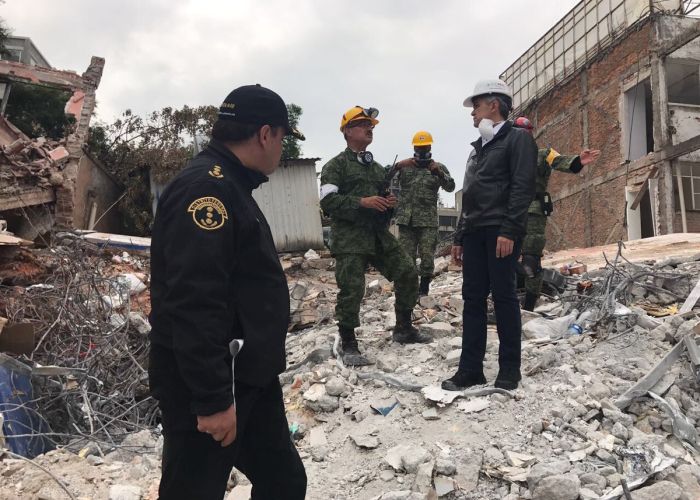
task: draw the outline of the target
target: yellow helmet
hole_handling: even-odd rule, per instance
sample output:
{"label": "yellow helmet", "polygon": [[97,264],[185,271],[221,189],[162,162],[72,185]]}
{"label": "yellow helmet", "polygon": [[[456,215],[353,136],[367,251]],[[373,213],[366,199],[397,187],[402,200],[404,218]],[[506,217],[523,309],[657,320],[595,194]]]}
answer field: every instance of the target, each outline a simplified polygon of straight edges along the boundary
{"label": "yellow helmet", "polygon": [[432,135],[426,131],[419,131],[413,136],[412,144],[414,147],[419,146],[427,146],[432,145],[433,141]]}
{"label": "yellow helmet", "polygon": [[373,126],[380,122],[375,118],[378,116],[378,110],[375,108],[363,108],[360,106],[354,106],[345,112],[342,116],[340,126],[340,131],[342,132],[348,123],[358,120],[370,120]]}

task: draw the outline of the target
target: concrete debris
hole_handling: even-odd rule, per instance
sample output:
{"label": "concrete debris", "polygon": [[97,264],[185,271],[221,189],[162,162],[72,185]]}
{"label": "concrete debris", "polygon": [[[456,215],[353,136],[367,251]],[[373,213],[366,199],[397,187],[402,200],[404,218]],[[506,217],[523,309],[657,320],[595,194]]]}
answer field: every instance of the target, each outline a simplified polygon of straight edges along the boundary
{"label": "concrete debris", "polygon": [[115,485],[110,488],[109,493],[109,500],[141,500],[142,496],[142,491],[140,487],[131,485]]}
{"label": "concrete debris", "polygon": [[397,445],[389,450],[384,460],[397,472],[415,473],[419,466],[430,459],[430,454],[424,448],[408,445]]}
{"label": "concrete debris", "polygon": [[455,481],[451,478],[443,476],[436,476],[434,480],[435,492],[439,498],[444,497],[456,490]]}
{"label": "concrete debris", "polygon": [[437,420],[440,418],[438,413],[436,409],[435,408],[431,408],[422,412],[422,415],[425,420]]}
{"label": "concrete debris", "polygon": [[532,492],[532,496],[533,500],[576,500],[579,498],[580,486],[580,481],[577,475],[573,473],[568,474],[549,476],[540,480]]}
{"label": "concrete debris", "polygon": [[314,461],[319,462],[323,461],[329,452],[328,443],[325,431],[320,425],[311,429],[309,439],[309,444],[312,456]]}
{"label": "concrete debris", "polygon": [[487,398],[475,398],[470,400],[460,402],[457,406],[458,409],[466,413],[475,413],[480,412],[484,410],[490,406],[490,400]]}
{"label": "concrete debris", "polygon": [[350,437],[355,444],[360,448],[369,449],[375,449],[380,445],[380,441],[378,437],[374,436],[367,435],[361,434],[354,434],[350,436]]}
{"label": "concrete debris", "polygon": [[433,484],[433,475],[435,464],[433,460],[429,460],[418,465],[415,476],[412,488],[412,491],[415,491],[426,494],[432,490]]}
{"label": "concrete debris", "polygon": [[313,249],[309,249],[304,255],[304,257],[307,261],[320,259],[320,255],[314,250]]}
{"label": "concrete debris", "polygon": [[657,500],[661,499],[668,500],[676,500],[680,499],[683,492],[681,488],[676,484],[670,481],[660,481],[652,485],[635,490],[633,496],[634,500]]}
{"label": "concrete debris", "polygon": [[435,472],[442,475],[447,476],[451,476],[455,474],[457,469],[453,461],[442,458],[439,458],[436,462],[435,468]]}
{"label": "concrete debris", "polygon": [[534,464],[537,460],[537,457],[532,455],[519,453],[511,451],[506,451],[505,456],[508,462],[511,466],[518,467],[527,467]]}
{"label": "concrete debris", "polygon": [[[691,498],[700,494],[700,473],[693,449],[700,423],[700,399],[691,342],[697,346],[699,305],[686,313],[655,317],[650,314],[685,302],[700,274],[700,258],[669,259],[663,266],[608,255],[596,266],[581,256],[570,256],[563,262],[582,261],[588,271],[565,279],[562,290],[542,298],[535,314],[523,312],[522,380],[516,391],[505,391],[492,386],[498,372],[498,333],[490,324],[483,368],[488,384],[459,391],[443,391],[439,383],[454,374],[461,352],[462,308],[460,271],[451,269],[449,258],[438,259],[430,293],[413,311],[414,325],[437,340],[427,345],[400,345],[391,341],[391,330],[395,324],[393,287],[371,269],[356,333],[361,350],[376,364],[352,369],[337,358],[337,326],[332,323],[336,294],[333,259],[324,250],[313,253],[279,256],[289,281],[291,324],[287,338],[288,370],[280,376],[291,434],[307,470],[310,500],[333,498],[415,499],[506,498],[510,500],[559,498],[602,499],[622,498],[624,479],[634,497]],[[111,305],[120,307],[102,318],[75,315],[69,300],[58,322],[35,353],[36,370],[96,369],[104,388],[79,371],[41,376],[35,388],[40,401],[65,401],[70,410],[61,413],[39,403],[38,408],[56,431],[71,433],[59,417],[70,413],[81,431],[59,443],[65,448],[38,456],[36,461],[61,477],[71,490],[85,498],[109,498],[112,486],[138,486],[142,498],[156,498],[162,440],[156,427],[157,412],[146,395],[145,374],[130,358],[146,369],[143,349],[148,333],[148,289],[132,294],[130,274],[148,286],[148,262],[137,255],[122,257],[121,252],[100,256],[93,249],[91,268],[111,285],[86,298],[86,304],[99,311],[101,295],[116,297]],[[20,249],[31,255],[40,255],[43,277],[0,290],[1,316],[40,322],[37,331],[46,332],[61,311],[67,283],[53,277],[63,264],[37,250]],[[60,497],[48,489],[45,474],[26,464],[6,458],[0,460],[0,498]],[[115,381],[101,363],[112,358],[130,368]],[[249,486],[231,481],[227,499],[249,497]],[[74,355],[76,331],[98,340]],[[86,271],[72,263],[60,276],[82,276]],[[91,436],[87,411],[100,408],[93,414],[96,435]],[[134,411],[114,422],[104,415],[116,416],[136,404]],[[58,260],[71,262],[69,249]],[[574,321],[583,333],[570,333]],[[28,311],[43,314],[38,318],[26,317]],[[83,387],[91,406],[84,406]],[[99,318],[98,326],[85,320]],[[124,398],[113,402],[112,393]]]}

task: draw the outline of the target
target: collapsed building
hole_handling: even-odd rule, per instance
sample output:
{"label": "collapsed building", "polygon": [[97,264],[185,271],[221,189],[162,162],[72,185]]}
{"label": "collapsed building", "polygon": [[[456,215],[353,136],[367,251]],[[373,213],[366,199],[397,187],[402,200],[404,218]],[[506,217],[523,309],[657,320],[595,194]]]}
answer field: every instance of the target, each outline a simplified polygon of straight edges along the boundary
{"label": "collapsed building", "polygon": [[555,174],[548,185],[556,207],[547,227],[548,250],[583,247],[674,233],[700,231],[700,26],[698,2],[683,0],[582,0],[504,71],[501,77],[513,88],[515,114],[528,116],[535,126],[535,137],[540,147],[551,147],[563,154],[577,154],[584,148],[601,149],[599,160],[576,176]]}
{"label": "collapsed building", "polygon": [[83,74],[5,60],[0,61],[0,84],[3,89],[1,110],[3,114],[8,101],[12,100],[13,85],[24,84],[65,91],[70,97],[66,103],[65,114],[75,118],[74,126],[68,135],[59,141],[29,137],[3,117],[0,118],[0,219],[6,220],[10,231],[31,240],[55,226],[72,229],[100,229],[105,231],[118,226],[117,215],[107,211],[121,193],[122,189],[119,183],[86,149],[89,127],[96,103],[96,92],[102,76],[105,60],[94,56]]}

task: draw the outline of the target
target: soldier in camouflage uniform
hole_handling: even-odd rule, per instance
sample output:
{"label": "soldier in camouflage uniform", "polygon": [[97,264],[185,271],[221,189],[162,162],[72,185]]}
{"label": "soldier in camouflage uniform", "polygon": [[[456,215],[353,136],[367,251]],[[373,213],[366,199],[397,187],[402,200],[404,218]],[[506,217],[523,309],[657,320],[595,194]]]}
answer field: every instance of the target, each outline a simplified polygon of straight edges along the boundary
{"label": "soldier in camouflage uniform", "polygon": [[[584,149],[578,156],[561,155],[552,148],[538,149],[538,160],[536,174],[536,197],[530,205],[528,212],[527,233],[524,240],[522,250],[522,265],[526,272],[525,283],[526,293],[522,308],[532,312],[541,293],[543,271],[541,265],[541,259],[546,242],[546,229],[547,217],[551,214],[553,209],[550,195],[547,191],[550,176],[553,170],[568,173],[575,174],[581,171],[583,167],[595,161],[600,154],[599,150]],[[532,133],[533,127],[529,119],[525,117],[518,117],[514,122],[514,126],[525,129]]]}
{"label": "soldier in camouflage uniform", "polygon": [[455,190],[455,183],[445,166],[432,160],[431,147],[434,140],[428,131],[419,131],[413,136],[414,157],[397,163],[399,184],[401,189],[395,221],[399,228],[399,241],[405,251],[415,262],[416,252],[420,258],[419,274],[420,278],[419,295],[429,294],[429,287],[434,271],[434,255],[438,240],[438,216],[437,212],[438,190],[442,188],[449,193]]}
{"label": "soldier in camouflage uniform", "polygon": [[365,270],[370,263],[396,286],[396,325],[393,332],[394,341],[402,343],[431,342],[431,337],[420,333],[412,325],[411,313],[417,299],[418,280],[415,266],[388,229],[387,212],[392,210],[396,204],[396,197],[384,193],[387,170],[374,160],[365,149],[372,141],[374,127],[378,122],[376,108],[365,109],[355,106],[342,116],[340,129],[347,143],[347,148],[323,166],[321,177],[320,197],[322,210],[332,219],[331,251],[336,260],[336,279],[339,289],[335,311],[342,343],[343,359],[346,364],[356,366],[370,363],[360,352],[354,331],[359,324],[359,311],[365,288]]}

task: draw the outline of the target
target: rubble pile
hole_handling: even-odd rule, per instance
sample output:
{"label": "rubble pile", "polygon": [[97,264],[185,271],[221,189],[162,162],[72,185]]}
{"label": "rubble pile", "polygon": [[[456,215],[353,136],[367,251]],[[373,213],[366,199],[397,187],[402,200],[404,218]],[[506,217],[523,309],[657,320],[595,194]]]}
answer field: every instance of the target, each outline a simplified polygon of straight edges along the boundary
{"label": "rubble pile", "polygon": [[[30,139],[19,132],[19,137],[8,145],[0,145],[0,174],[2,185],[12,186],[18,184],[26,184],[36,187],[47,188],[63,184],[64,179],[59,167],[69,160],[69,153],[65,146],[65,140],[59,141],[44,138]],[[4,126],[11,126],[6,120]]]}
{"label": "rubble pile", "polygon": [[[472,387],[462,392],[442,391],[440,382],[455,373],[461,351],[462,276],[446,257],[436,259],[436,274],[429,296],[421,297],[413,315],[416,326],[436,339],[429,345],[396,345],[391,339],[391,327],[395,324],[393,286],[371,269],[357,333],[361,349],[375,364],[359,368],[345,367],[337,354],[339,340],[332,316],[336,293],[333,258],[322,252],[280,256],[289,280],[292,320],[287,341],[288,369],[281,376],[291,435],[305,464],[309,481],[308,499],[435,499],[580,500],[625,498],[628,489],[634,499],[687,499],[700,497],[700,468],[698,461],[700,418],[700,356],[696,338],[700,334],[699,303],[700,256],[629,263],[621,246],[604,267],[560,279],[563,284],[552,299],[543,300],[535,313],[523,312],[522,384],[513,392],[492,387],[498,368],[498,339],[495,325],[490,325],[484,370],[490,385]],[[138,258],[119,264],[73,248],[81,263],[57,263],[47,284],[55,289],[23,289],[34,305],[7,309],[19,316],[37,308],[54,309],[34,316],[43,333],[56,322],[33,356],[35,361],[86,370],[69,376],[55,377],[53,398],[68,408],[70,424],[82,429],[66,443],[82,438],[78,456],[62,448],[36,458],[36,462],[53,472],[79,498],[156,498],[161,443],[150,399],[142,399],[146,382],[142,355],[146,341],[130,309],[139,295],[129,297],[123,275],[149,272]],[[0,484],[0,498],[65,498],[65,494],[38,467],[6,457],[0,464],[0,475],[11,479]],[[227,500],[249,498],[250,487],[242,474],[233,472]],[[90,377],[108,382],[108,366],[120,373],[120,381],[106,390]],[[75,290],[74,304],[62,303],[68,286]],[[85,286],[86,269],[93,271],[94,287]],[[118,394],[110,403],[94,394]],[[81,316],[69,309],[78,306],[89,312]],[[56,250],[57,262],[68,257]]]}
{"label": "rubble pile", "polygon": [[33,407],[48,427],[41,435],[55,445],[69,446],[76,451],[89,444],[110,448],[121,441],[125,434],[147,428],[151,429],[157,424],[157,404],[148,394],[147,367],[149,326],[147,316],[148,310],[140,310],[138,296],[147,296],[148,257],[107,254],[91,244],[70,234],[58,234],[58,244],[49,250],[37,251],[38,258],[49,272],[43,281],[29,286],[0,286],[0,312],[10,324],[27,324],[33,326],[35,345],[33,351],[17,358],[33,368]]}
{"label": "rubble pile", "polygon": [[[438,383],[454,373],[461,350],[461,275],[445,271],[449,262],[437,261],[437,276],[429,297],[422,297],[413,315],[416,325],[436,338],[430,345],[400,346],[392,343],[390,327],[394,324],[392,284],[370,273],[358,336],[361,346],[376,365],[357,369],[345,368],[335,354],[337,331],[332,325],[314,325],[288,338],[289,369],[282,377],[292,431],[304,458],[313,492],[324,492],[326,498],[410,499],[441,498],[576,499],[623,498],[623,483],[638,498],[683,498],[683,492],[700,492],[700,469],[696,463],[698,408],[696,369],[691,360],[682,354],[640,394],[637,386],[676,346],[700,333],[697,312],[677,313],[700,277],[700,256],[632,264],[620,250],[605,268],[570,277],[556,299],[540,306],[535,314],[524,312],[523,383],[513,394],[484,385],[458,393],[441,390]],[[498,346],[495,328],[490,325],[485,371],[489,381],[496,379]],[[311,287],[322,287],[321,274],[308,281]],[[570,329],[574,322],[582,323],[582,335]],[[635,394],[629,405],[624,404],[630,392]]]}

